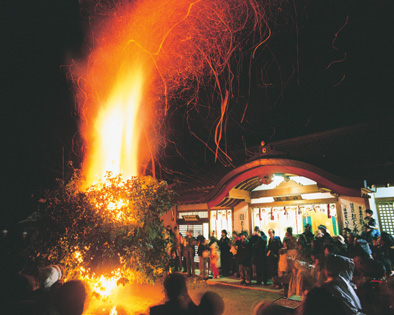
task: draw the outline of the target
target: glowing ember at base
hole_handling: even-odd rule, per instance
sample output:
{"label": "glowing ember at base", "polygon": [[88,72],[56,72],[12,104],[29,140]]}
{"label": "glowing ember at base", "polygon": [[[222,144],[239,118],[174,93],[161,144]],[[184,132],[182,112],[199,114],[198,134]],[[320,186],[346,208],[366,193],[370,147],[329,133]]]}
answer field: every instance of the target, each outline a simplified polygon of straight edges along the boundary
{"label": "glowing ember at base", "polygon": [[82,266],[80,269],[80,279],[84,281],[88,285],[91,290],[93,294],[98,296],[102,299],[107,299],[111,295],[118,284],[120,279],[122,278],[122,273],[120,269],[115,270],[111,271],[110,276],[103,276],[105,275],[96,276],[93,272],[92,276],[88,274]]}

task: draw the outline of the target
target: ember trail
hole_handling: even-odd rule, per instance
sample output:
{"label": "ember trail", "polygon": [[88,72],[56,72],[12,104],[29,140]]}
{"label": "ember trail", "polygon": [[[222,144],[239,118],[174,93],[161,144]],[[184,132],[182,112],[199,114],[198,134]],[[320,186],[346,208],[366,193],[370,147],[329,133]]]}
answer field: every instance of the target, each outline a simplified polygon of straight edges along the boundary
{"label": "ember trail", "polygon": [[[241,50],[243,35],[261,29],[263,18],[262,10],[255,1],[219,1],[213,0],[203,1],[173,0],[167,1],[149,0],[132,2],[120,1],[116,3],[100,2],[95,5],[92,20],[91,52],[86,62],[75,62],[72,73],[75,82],[77,105],[81,119],[80,130],[84,143],[82,172],[75,172],[69,183],[60,182],[56,189],[47,192],[39,210],[41,229],[39,244],[34,258],[42,265],[59,264],[64,267],[66,279],[82,279],[88,282],[93,293],[105,299],[111,296],[111,290],[119,283],[153,281],[162,274],[169,258],[166,252],[166,242],[162,232],[164,228],[159,217],[174,205],[174,194],[165,183],[154,179],[156,170],[155,157],[167,143],[165,118],[180,106],[189,106],[191,110],[200,106],[199,91],[202,85],[212,86],[211,91],[220,104],[220,118],[213,129],[216,148],[208,148],[219,158],[228,158],[222,148],[224,123],[232,88],[233,76],[229,60]],[[265,33],[260,31],[261,42],[256,43],[256,49],[266,38]],[[143,174],[152,174],[154,178],[141,176]],[[174,101],[183,99],[182,105]]]}

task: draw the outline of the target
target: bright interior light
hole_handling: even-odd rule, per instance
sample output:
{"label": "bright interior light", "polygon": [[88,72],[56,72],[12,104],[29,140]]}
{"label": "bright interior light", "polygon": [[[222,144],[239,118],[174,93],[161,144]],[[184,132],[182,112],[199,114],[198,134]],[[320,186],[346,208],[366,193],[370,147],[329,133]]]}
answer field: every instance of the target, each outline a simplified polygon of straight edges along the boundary
{"label": "bright interior light", "polygon": [[313,193],[309,194],[303,194],[301,195],[302,199],[306,200],[323,199],[333,198],[334,197],[330,194],[332,193]]}
{"label": "bright interior light", "polygon": [[251,200],[251,204],[264,203],[271,203],[275,201],[273,197],[262,197],[264,198],[259,198],[253,199]]}

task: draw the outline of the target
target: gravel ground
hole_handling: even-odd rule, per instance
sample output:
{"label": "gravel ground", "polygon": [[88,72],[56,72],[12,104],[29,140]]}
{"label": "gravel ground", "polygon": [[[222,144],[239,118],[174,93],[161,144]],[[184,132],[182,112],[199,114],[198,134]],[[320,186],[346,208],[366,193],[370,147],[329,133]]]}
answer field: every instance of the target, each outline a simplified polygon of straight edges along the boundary
{"label": "gravel ground", "polygon": [[[149,314],[149,306],[160,304],[165,300],[162,281],[158,281],[153,285],[129,285],[117,288],[114,295],[111,299],[111,301],[99,302],[95,300],[87,301],[86,310],[84,314],[93,315],[104,315],[111,314],[111,311],[116,305],[117,315]],[[225,305],[225,309],[224,314],[235,315],[240,315],[251,314],[255,306],[262,300],[272,301],[282,296],[277,293],[235,288],[227,286],[215,285],[207,285],[206,282],[197,278],[187,278],[187,284],[189,293],[194,302],[198,304],[203,293],[207,291],[214,291],[222,297]]]}

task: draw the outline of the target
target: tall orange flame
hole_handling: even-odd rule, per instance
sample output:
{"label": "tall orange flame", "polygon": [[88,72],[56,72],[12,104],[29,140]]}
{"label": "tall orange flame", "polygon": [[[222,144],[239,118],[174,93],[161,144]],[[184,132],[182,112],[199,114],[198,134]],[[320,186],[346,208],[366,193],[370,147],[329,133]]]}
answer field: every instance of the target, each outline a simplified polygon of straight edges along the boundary
{"label": "tall orange flame", "polygon": [[107,100],[99,109],[94,120],[94,127],[91,131],[91,135],[93,139],[91,149],[85,159],[85,169],[86,179],[88,183],[92,183],[96,181],[97,177],[103,178],[106,172],[110,171],[115,174],[123,173],[128,179],[132,176],[138,175],[138,149],[140,145],[142,125],[141,124],[141,112],[144,77],[143,71],[138,64],[130,72],[118,78]]}
{"label": "tall orange flame", "polygon": [[[127,176],[138,175],[139,171],[148,165],[147,160],[152,160],[152,173],[154,173],[153,159],[158,145],[165,146],[167,127],[163,123],[163,118],[172,110],[183,103],[197,108],[200,104],[199,95],[200,86],[211,85],[213,90],[220,95],[221,103],[220,120],[215,129],[215,151],[208,147],[215,155],[227,155],[221,146],[225,126],[224,121],[232,93],[231,88],[233,74],[229,62],[231,55],[242,47],[240,40],[244,29],[255,29],[263,17],[262,11],[257,0],[240,1],[236,0],[146,0],[142,1],[118,1],[108,10],[105,6],[106,1],[100,1],[100,5],[95,7],[96,13],[100,18],[92,33],[92,51],[82,75],[78,81],[78,101],[81,114],[81,130],[86,146],[83,172],[87,178],[87,186],[95,182],[96,177],[100,177],[108,170],[118,175],[121,171]],[[225,72],[228,74],[220,81],[220,76]],[[199,138],[191,129],[192,134]]]}

